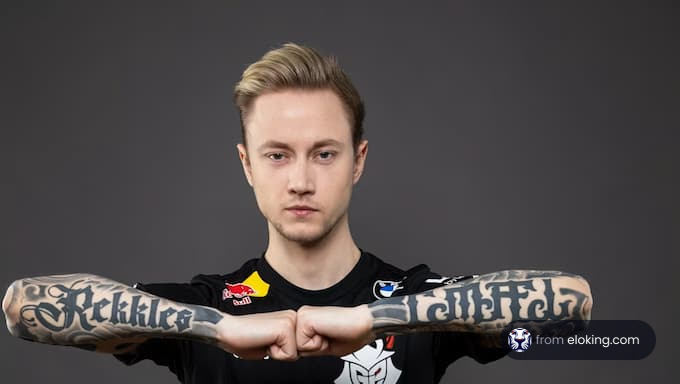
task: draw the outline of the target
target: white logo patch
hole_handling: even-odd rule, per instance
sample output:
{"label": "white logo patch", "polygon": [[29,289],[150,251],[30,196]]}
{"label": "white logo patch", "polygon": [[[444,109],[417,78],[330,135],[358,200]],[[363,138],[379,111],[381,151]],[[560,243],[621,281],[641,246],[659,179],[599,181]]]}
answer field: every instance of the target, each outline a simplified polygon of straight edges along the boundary
{"label": "white logo patch", "polygon": [[351,354],[341,357],[344,362],[343,370],[340,375],[334,382],[336,384],[396,384],[402,372],[393,365],[391,357],[395,352],[393,351],[384,351],[384,341],[379,339],[375,341],[375,347],[370,344]]}
{"label": "white logo patch", "polygon": [[425,283],[434,284],[450,285],[462,280],[465,280],[471,278],[475,278],[479,275],[473,275],[469,276],[463,275],[458,275],[460,276],[450,277],[433,278],[427,279],[426,278]]}

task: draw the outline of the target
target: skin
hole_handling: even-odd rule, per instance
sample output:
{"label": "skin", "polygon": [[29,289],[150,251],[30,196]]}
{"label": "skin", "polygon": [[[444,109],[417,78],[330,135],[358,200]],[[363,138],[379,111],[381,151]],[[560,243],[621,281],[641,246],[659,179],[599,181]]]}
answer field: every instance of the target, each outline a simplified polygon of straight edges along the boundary
{"label": "skin", "polygon": [[[254,191],[258,205],[268,224],[269,244],[265,256],[271,265],[292,284],[311,290],[327,288],[341,280],[358,261],[360,253],[350,234],[347,215],[352,189],[362,175],[367,153],[367,141],[362,141],[354,151],[349,120],[339,98],[330,90],[283,90],[262,95],[255,100],[245,122],[248,148],[241,144],[237,147],[246,178]],[[558,319],[551,312],[529,313],[530,304],[540,304],[540,308],[552,308],[566,303],[571,305],[564,314],[563,319],[589,319],[592,302],[587,282],[578,276],[548,271],[504,271],[482,276],[475,280],[415,295],[349,308],[303,306],[297,311],[296,336],[298,352],[302,355],[331,355],[342,356],[358,349],[387,331],[395,333],[433,330],[477,332],[495,335],[509,322],[540,316],[550,319]],[[498,301],[494,313],[480,318],[449,316],[443,319],[430,316],[429,308],[443,308],[461,287],[479,287],[480,301],[491,300],[503,290],[509,290],[514,284],[527,291]],[[307,205],[314,209],[310,214],[296,215],[287,208],[295,205]],[[396,307],[409,314],[403,318],[392,318]],[[551,295],[553,279],[558,292]],[[475,304],[472,299],[469,312],[474,312]],[[546,290],[546,279],[550,281],[551,288]]]}
{"label": "skin", "polygon": [[[124,353],[134,349],[136,345],[150,338],[172,338],[198,341],[215,345],[242,358],[260,359],[267,355],[279,360],[294,360],[298,358],[295,335],[296,313],[290,310],[253,315],[233,316],[221,312],[213,308],[179,303],[152,295],[103,277],[87,274],[73,274],[21,279],[14,282],[8,289],[2,303],[9,332],[19,338],[48,344],[73,346],[103,353]],[[112,315],[113,307],[120,308],[124,315]],[[133,306],[143,315],[132,317]]]}
{"label": "skin", "polygon": [[[283,91],[266,94],[256,99],[246,124],[249,148],[239,144],[238,150],[247,180],[253,188],[259,208],[268,222],[269,244],[265,256],[274,268],[291,282],[307,289],[321,289],[333,285],[344,277],[358,261],[360,253],[349,232],[347,212],[353,186],[361,177],[367,153],[367,142],[363,141],[355,147],[352,142],[351,129],[339,98],[331,90],[313,91]],[[216,345],[243,358],[260,359],[265,356],[280,360],[294,360],[298,358],[296,336],[296,312],[284,311],[243,316],[231,316],[209,308],[183,304],[161,299],[158,311],[182,312],[193,319],[192,327],[180,330],[176,327],[162,329],[136,324],[122,323],[105,316],[94,316],[95,308],[80,308],[80,313],[86,314],[87,324],[76,320],[59,330],[50,329],[51,323],[36,320],[44,312],[35,308],[51,308],[63,320],[71,311],[59,302],[64,293],[60,287],[93,291],[92,301],[108,309],[116,299],[130,308],[135,300],[149,305],[156,297],[105,278],[93,275],[78,274],[16,280],[6,293],[3,305],[9,331],[17,337],[50,344],[69,345],[109,353],[122,353],[149,338],[162,337],[195,340]],[[197,323],[198,314],[211,312],[218,321]],[[312,209],[307,212],[289,209],[303,205]]]}
{"label": "skin", "polygon": [[[265,257],[275,270],[292,283],[303,288],[315,290],[329,287],[341,280],[359,260],[360,252],[350,233],[347,214],[353,187],[362,175],[368,149],[368,141],[362,141],[354,148],[349,121],[338,96],[330,90],[283,90],[264,94],[255,99],[245,122],[248,147],[240,143],[237,148],[247,181],[253,189],[259,209],[267,220],[269,239]],[[310,207],[308,211],[296,211],[291,208],[297,206]]]}
{"label": "skin", "polygon": [[[518,320],[589,320],[592,303],[589,284],[581,277],[560,272],[519,270],[496,272],[422,293],[380,300],[370,304],[348,308],[303,306],[296,312],[290,310],[242,316],[232,316],[210,308],[179,303],[157,297],[99,276],[82,274],[19,279],[10,286],[2,303],[8,328],[13,335],[28,340],[114,353],[127,352],[148,338],[172,338],[194,340],[215,345],[242,358],[257,359],[268,356],[274,359],[291,361],[306,355],[347,355],[383,334],[439,330],[497,335],[506,324]],[[282,90],[264,94],[255,99],[245,121],[248,147],[240,143],[237,148],[246,179],[254,191],[258,206],[267,221],[269,236],[265,257],[272,267],[291,283],[309,290],[325,289],[341,281],[357,263],[361,254],[350,233],[347,214],[353,186],[360,180],[365,165],[368,142],[352,143],[350,123],[339,99],[331,90]],[[135,322],[111,313],[114,303],[130,312],[134,306],[147,317]],[[76,309],[65,304],[64,298],[91,292],[92,305],[86,305],[82,295]],[[164,326],[149,323],[149,318],[165,314]],[[155,299],[157,308],[152,317],[150,308]]]}
{"label": "skin", "polygon": [[[472,332],[488,335],[486,348],[501,348],[499,333],[508,324],[515,321],[541,321],[531,325],[536,332],[547,329],[565,336],[583,328],[591,318],[592,296],[587,281],[579,276],[556,271],[538,271],[512,270],[486,274],[467,281],[438,288],[422,293],[380,300],[369,304],[347,308],[302,306],[297,313],[296,334],[298,350],[301,356],[318,355],[331,355],[342,356],[357,350],[373,340],[386,334],[431,331]],[[567,321],[575,321],[575,328],[561,327]]]}

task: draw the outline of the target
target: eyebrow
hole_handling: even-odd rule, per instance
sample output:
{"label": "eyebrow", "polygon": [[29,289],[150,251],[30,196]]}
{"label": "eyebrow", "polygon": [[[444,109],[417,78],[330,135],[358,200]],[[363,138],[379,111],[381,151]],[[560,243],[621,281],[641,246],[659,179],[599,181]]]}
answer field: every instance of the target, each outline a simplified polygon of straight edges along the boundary
{"label": "eyebrow", "polygon": [[[269,140],[264,143],[258,147],[259,152],[260,151],[266,148],[279,148],[288,150],[292,150],[292,147],[287,143],[274,140]],[[314,149],[326,146],[332,146],[343,147],[342,143],[336,140],[332,139],[327,139],[318,141],[313,144],[312,149]]]}

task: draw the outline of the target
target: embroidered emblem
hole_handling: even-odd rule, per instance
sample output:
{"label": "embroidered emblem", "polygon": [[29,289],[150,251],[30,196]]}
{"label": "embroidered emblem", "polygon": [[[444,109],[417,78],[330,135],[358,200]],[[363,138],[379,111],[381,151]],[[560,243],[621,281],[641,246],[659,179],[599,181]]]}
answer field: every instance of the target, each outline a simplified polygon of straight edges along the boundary
{"label": "embroidered emblem", "polygon": [[[383,340],[379,339],[374,342],[375,346],[371,344],[365,346],[361,349],[351,354],[341,357],[344,362],[343,370],[333,383],[338,384],[360,384],[367,383],[396,384],[401,374],[401,370],[397,369],[392,362],[392,356],[396,352],[385,350],[385,345]],[[389,336],[387,342],[389,347],[393,346],[393,336]]]}
{"label": "embroidered emblem", "polygon": [[373,293],[376,298],[379,299],[391,297],[396,291],[404,288],[402,284],[404,280],[398,281],[377,280],[373,286]]}
{"label": "embroidered emblem", "polygon": [[264,297],[268,294],[269,288],[269,284],[262,280],[257,271],[255,271],[246,279],[242,282],[232,284],[227,282],[222,294],[223,300],[232,299],[233,305],[238,306],[250,304],[252,303],[251,297]]}

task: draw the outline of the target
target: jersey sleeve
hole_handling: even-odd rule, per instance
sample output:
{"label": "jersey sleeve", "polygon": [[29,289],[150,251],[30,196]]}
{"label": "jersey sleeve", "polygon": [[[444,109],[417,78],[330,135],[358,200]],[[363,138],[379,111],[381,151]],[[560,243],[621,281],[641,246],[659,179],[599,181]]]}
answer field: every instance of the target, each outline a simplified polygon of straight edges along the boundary
{"label": "jersey sleeve", "polygon": [[[183,340],[164,338],[157,338],[148,340],[138,345],[133,351],[123,354],[113,355],[119,360],[128,366],[147,359],[154,361],[156,364],[166,366],[173,372],[179,375],[178,369],[181,365],[180,359],[186,358],[191,343]],[[161,283],[147,284],[137,283],[133,287],[148,293],[182,303],[209,306],[215,306],[214,291],[200,274],[189,283]]]}

